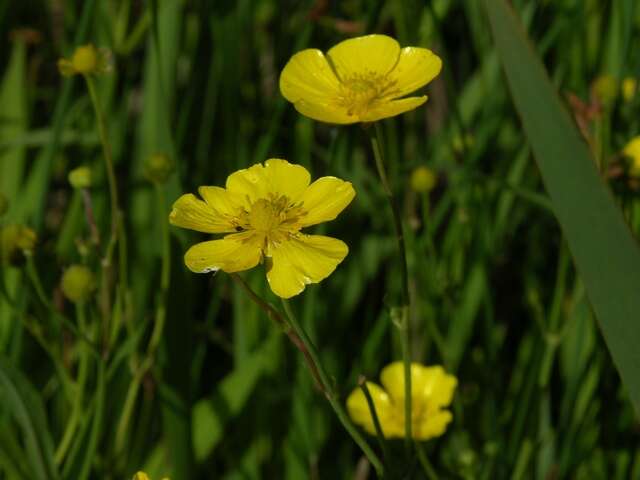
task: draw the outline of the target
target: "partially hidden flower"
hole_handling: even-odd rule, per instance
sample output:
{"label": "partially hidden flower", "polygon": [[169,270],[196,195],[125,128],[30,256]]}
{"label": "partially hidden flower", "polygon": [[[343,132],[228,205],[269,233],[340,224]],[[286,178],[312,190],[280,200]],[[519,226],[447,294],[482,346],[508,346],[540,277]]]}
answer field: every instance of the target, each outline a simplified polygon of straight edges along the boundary
{"label": "partially hidden flower", "polygon": [[[150,478],[145,472],[141,471],[139,471],[133,476],[133,480],[150,480]],[[162,480],[169,480],[169,478],[167,477],[163,477]]]}
{"label": "partially hidden flower", "polygon": [[[427,366],[417,363],[411,363],[412,408],[412,437],[417,440],[426,440],[443,435],[452,418],[452,413],[446,409],[451,403],[457,383],[456,377],[446,373],[441,366]],[[371,395],[378,419],[385,438],[405,438],[405,414],[404,367],[402,362],[394,362],[383,369],[380,378],[384,389],[375,383],[367,382],[367,387]],[[372,435],[376,434],[375,426],[364,392],[359,388],[353,391],[347,400],[347,407],[350,417]]]}
{"label": "partially hidden flower", "polygon": [[630,140],[624,148],[622,152],[629,160],[629,175],[633,177],[640,177],[640,136],[636,136]]}
{"label": "partially hidden flower", "polygon": [[348,253],[348,247],[343,241],[324,236],[303,234],[300,229],[334,219],[354,199],[355,193],[351,183],[329,176],[320,178],[310,184],[310,174],[304,167],[279,159],[270,159],[263,163],[236,172],[227,177],[226,188],[205,185],[197,190],[203,201],[192,194],[182,195],[174,204],[169,221],[174,225],[206,233],[227,234],[221,239],[203,242],[193,246],[185,253],[185,265],[197,274],[221,270],[230,273],[249,269],[264,261],[271,290],[283,299],[298,295],[308,284],[319,282],[331,274]]}
{"label": "partially hidden flower", "polygon": [[110,55],[107,50],[102,49],[98,49],[91,44],[77,47],[70,58],[62,58],[58,60],[58,69],[61,75],[69,77],[77,74],[86,75],[90,75],[106,73],[110,70]]}
{"label": "partially hidden flower", "polygon": [[325,54],[317,49],[306,49],[293,55],[282,71],[279,84],[282,95],[302,114],[316,120],[329,123],[346,124],[361,122],[372,122],[412,110],[427,102],[427,96],[405,97],[427,84],[438,75],[442,67],[442,60],[429,49],[417,47],[401,47],[395,39],[384,35],[373,34],[349,39],[334,46]]}

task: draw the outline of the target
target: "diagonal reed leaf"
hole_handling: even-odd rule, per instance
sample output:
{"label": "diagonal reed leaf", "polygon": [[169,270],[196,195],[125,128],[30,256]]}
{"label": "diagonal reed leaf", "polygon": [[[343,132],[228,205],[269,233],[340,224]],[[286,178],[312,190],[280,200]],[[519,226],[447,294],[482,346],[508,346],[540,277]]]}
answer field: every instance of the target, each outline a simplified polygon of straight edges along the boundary
{"label": "diagonal reed leaf", "polygon": [[640,332],[637,326],[640,315],[640,296],[637,289],[640,284],[640,250],[610,192],[600,176],[588,149],[560,101],[539,58],[533,50],[515,14],[504,0],[483,0],[497,49],[501,59],[512,96],[553,204],[554,211],[566,237],[578,271],[584,281],[589,298],[610,352],[637,413],[640,413]]}

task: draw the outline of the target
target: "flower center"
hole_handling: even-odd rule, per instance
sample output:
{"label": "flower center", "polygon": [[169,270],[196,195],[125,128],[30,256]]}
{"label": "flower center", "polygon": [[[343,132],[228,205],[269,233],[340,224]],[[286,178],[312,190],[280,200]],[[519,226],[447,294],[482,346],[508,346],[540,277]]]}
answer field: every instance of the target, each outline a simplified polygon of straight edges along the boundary
{"label": "flower center", "polygon": [[296,234],[301,228],[300,220],[305,213],[301,204],[294,204],[284,195],[270,194],[268,198],[259,199],[252,203],[249,209],[242,212],[235,222],[238,230],[247,232],[247,240],[259,242],[263,250],[268,254],[269,246],[273,243],[278,243],[286,240],[288,236]]}
{"label": "flower center", "polygon": [[373,107],[376,102],[384,97],[389,95],[396,81],[389,80],[387,76],[372,72],[354,74],[341,82],[340,94],[338,99],[339,105],[347,109],[349,115],[360,115]]}

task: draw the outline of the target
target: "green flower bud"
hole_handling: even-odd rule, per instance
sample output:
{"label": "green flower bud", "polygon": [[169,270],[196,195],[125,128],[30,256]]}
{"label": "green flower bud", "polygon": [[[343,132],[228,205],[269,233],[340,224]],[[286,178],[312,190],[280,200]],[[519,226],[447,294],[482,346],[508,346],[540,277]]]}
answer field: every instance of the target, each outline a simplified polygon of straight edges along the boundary
{"label": "green flower bud", "polygon": [[3,265],[22,266],[26,259],[25,255],[32,253],[37,241],[37,235],[33,230],[23,225],[7,225],[0,230],[0,254]]}
{"label": "green flower bud", "polygon": [[174,164],[170,157],[161,153],[157,153],[148,157],[145,163],[145,175],[152,183],[163,184],[167,181],[174,169]]}
{"label": "green flower bud", "polygon": [[9,206],[9,204],[8,200],[5,195],[3,195],[0,191],[0,217],[4,215],[7,211]]}
{"label": "green flower bud", "polygon": [[91,170],[87,166],[82,166],[76,168],[69,172],[68,179],[73,188],[79,189],[84,188],[88,188],[91,186],[92,178]]}
{"label": "green flower bud", "polygon": [[421,166],[416,168],[415,168],[411,174],[410,180],[411,188],[415,191],[419,193],[429,193],[436,186],[437,180],[436,174],[432,170],[425,166]]}
{"label": "green flower bud", "polygon": [[71,302],[78,303],[86,301],[96,288],[96,283],[94,275],[88,268],[82,265],[72,265],[63,273],[61,285],[63,293]]}

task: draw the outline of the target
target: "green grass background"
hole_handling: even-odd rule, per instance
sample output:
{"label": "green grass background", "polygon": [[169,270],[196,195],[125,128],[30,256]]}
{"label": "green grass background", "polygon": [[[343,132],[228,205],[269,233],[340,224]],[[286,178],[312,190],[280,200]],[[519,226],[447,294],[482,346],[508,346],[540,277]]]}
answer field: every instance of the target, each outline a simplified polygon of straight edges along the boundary
{"label": "green grass background", "polygon": [[[0,298],[0,479],[122,479],[143,468],[156,478],[189,479],[301,479],[368,478],[360,453],[315,388],[299,353],[223,272],[213,276],[191,274],[181,261],[185,249],[206,236],[171,227],[171,282],[167,297],[167,321],[158,357],[142,381],[121,450],[116,448],[116,431],[138,360],[149,339],[160,288],[162,229],[173,199],[202,185],[221,185],[233,171],[276,156],[306,166],[314,177],[334,175],[352,182],[358,195],[338,219],[315,229],[349,244],[350,254],[332,276],[293,300],[293,306],[320,349],[324,363],[345,399],[361,373],[374,380],[383,366],[400,358],[399,343],[387,312],[401,290],[390,217],[365,134],[360,126],[336,127],[302,118],[278,93],[278,74],[291,55],[307,46],[325,50],[344,38],[364,33],[388,33],[404,44],[430,47],[444,59],[443,73],[427,89],[429,103],[411,113],[383,122],[391,179],[402,203],[409,250],[414,359],[443,365],[460,379],[447,435],[426,443],[426,452],[442,478],[640,478],[640,435],[632,404],[606,347],[540,175],[504,77],[484,9],[476,0],[311,2],[307,1],[70,1],[0,0],[0,190],[11,202],[2,224],[21,222],[35,228],[40,238],[34,259],[52,310],[43,307],[24,270],[3,267],[2,274],[15,306]],[[128,241],[127,319],[101,382],[98,367],[91,371],[79,428],[68,455],[58,463],[53,456],[68,423],[81,342],[66,329],[56,329],[53,310],[74,318],[74,307],[62,298],[59,285],[65,266],[82,261],[77,240],[89,238],[80,195],[67,184],[67,172],[78,165],[91,165],[98,179],[91,191],[102,235],[109,227],[109,200],[95,116],[83,81],[59,77],[55,61],[87,41],[112,51],[113,72],[95,79],[109,127]],[[570,91],[588,103],[593,82],[598,75],[638,76],[640,12],[633,1],[514,1],[514,6],[563,101]],[[603,172],[638,129],[638,101],[625,102],[619,97],[592,122],[595,153]],[[159,151],[175,159],[176,171],[164,188],[164,205],[142,173],[145,159]],[[634,233],[640,232],[637,186],[623,178],[609,181],[617,203]],[[421,164],[438,171],[439,184],[428,198],[409,190],[409,174]],[[243,275],[253,287],[273,301],[260,267]],[[423,478],[418,463],[409,463],[405,478]],[[90,305],[88,316],[97,322],[97,305]],[[63,371],[72,379],[68,390],[63,386]],[[402,456],[400,441],[392,450]]]}

